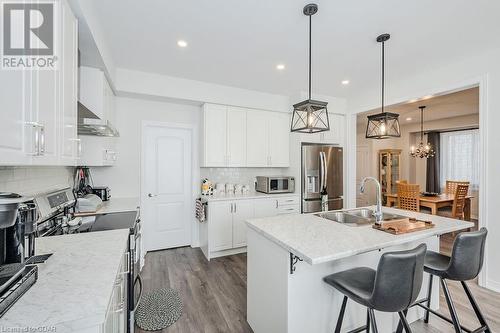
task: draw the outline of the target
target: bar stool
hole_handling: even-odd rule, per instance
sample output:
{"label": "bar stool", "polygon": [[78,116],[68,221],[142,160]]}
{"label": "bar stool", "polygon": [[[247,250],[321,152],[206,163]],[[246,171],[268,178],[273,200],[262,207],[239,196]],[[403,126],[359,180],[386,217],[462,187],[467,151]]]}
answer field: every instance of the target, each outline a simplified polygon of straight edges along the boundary
{"label": "bar stool", "polygon": [[366,267],[360,267],[340,272],[324,277],[324,281],[342,293],[344,297],[336,327],[335,333],[340,333],[348,298],[362,305],[367,307],[367,325],[349,332],[360,332],[364,330],[370,333],[370,325],[374,333],[378,333],[375,317],[374,310],[386,312],[398,312],[400,319],[407,333],[412,333],[403,311],[415,301],[421,288],[423,276],[423,268],[426,249],[426,245],[422,244],[412,250],[386,253],[382,255],[376,271]]}
{"label": "bar stool", "polygon": [[[475,279],[481,271],[484,259],[484,251],[487,234],[487,228],[482,228],[478,231],[474,232],[464,232],[459,234],[455,240],[454,243],[451,257],[430,251],[426,252],[424,271],[430,274],[430,278],[428,288],[427,298],[418,301],[413,305],[417,305],[425,309],[425,313],[424,322],[428,324],[430,312],[434,314],[440,318],[454,325],[455,332],[462,333],[462,330],[469,332],[491,332],[480,310],[465,281]],[[481,325],[482,326],[474,330],[469,330],[461,325],[447,285],[446,280],[460,281],[476,315]],[[451,315],[451,319],[446,317],[430,308],[432,292],[432,284],[434,275],[439,277],[446,301]]]}

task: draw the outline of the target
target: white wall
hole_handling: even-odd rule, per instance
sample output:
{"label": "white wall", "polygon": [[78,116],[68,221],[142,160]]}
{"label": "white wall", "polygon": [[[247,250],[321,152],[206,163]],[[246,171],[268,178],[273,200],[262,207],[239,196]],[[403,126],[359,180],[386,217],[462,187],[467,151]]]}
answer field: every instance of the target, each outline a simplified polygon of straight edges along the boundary
{"label": "white wall", "polygon": [[73,172],[74,168],[70,167],[57,167],[40,166],[36,167],[0,167],[0,192],[12,192],[24,195],[33,195],[57,189],[73,186]]}
{"label": "white wall", "polygon": [[[484,167],[481,173],[480,224],[488,227],[489,233],[486,254],[486,266],[480,278],[480,283],[490,288],[500,291],[500,266],[497,262],[497,253],[500,253],[500,224],[496,219],[497,213],[496,204],[497,190],[500,186],[500,177],[498,177],[498,166],[500,162],[500,132],[497,127],[500,120],[500,93],[500,61],[500,48],[489,52],[448,64],[439,68],[431,68],[411,77],[400,77],[388,82],[386,99],[388,105],[399,103],[424,96],[472,86],[480,82],[480,107],[483,113],[480,114],[480,127],[483,140],[481,144],[482,152],[482,159]],[[348,109],[353,114],[378,108],[380,99],[378,86],[348,99]],[[355,159],[351,157],[350,162],[351,168],[355,168]],[[352,147],[355,147],[355,134],[352,134]],[[351,177],[350,185],[355,183],[355,177]],[[355,198],[351,196],[350,201],[354,202]]]}
{"label": "white wall", "polygon": [[142,121],[152,121],[193,124],[197,125],[199,130],[201,110],[199,106],[152,101],[141,99],[118,97],[116,100],[116,126],[120,133],[117,143],[118,158],[116,164],[112,167],[96,167],[92,168],[92,173],[95,185],[108,185],[111,189],[112,197],[138,197],[140,193],[141,136],[141,127]]}

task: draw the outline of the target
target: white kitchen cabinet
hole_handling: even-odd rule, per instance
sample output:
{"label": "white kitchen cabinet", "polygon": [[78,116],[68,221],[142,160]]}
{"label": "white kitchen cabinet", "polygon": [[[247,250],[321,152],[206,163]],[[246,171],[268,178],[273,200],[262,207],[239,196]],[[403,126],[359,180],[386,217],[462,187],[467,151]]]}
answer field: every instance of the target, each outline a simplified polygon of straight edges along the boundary
{"label": "white kitchen cabinet", "polygon": [[289,115],[285,113],[272,112],[268,111],[250,110],[247,113],[247,167],[289,167],[289,142],[290,138],[289,119]]}
{"label": "white kitchen cabinet", "polygon": [[114,165],[118,157],[116,146],[116,137],[105,137],[89,135],[79,135],[80,145],[80,155],[78,164],[84,166],[110,166]]}
{"label": "white kitchen cabinet", "polygon": [[289,167],[289,153],[290,131],[290,121],[288,113],[282,113],[272,112],[269,117],[269,165],[271,167]]}
{"label": "white kitchen cabinet", "polygon": [[77,85],[78,61],[78,37],[78,23],[68,4],[65,2],[62,3],[62,23],[64,27],[62,35],[63,45],[69,46],[63,49],[62,62],[62,86],[61,84],[62,104],[59,128],[60,159],[60,164],[67,165],[76,165],[80,149],[80,141],[77,135],[77,100],[78,96]]}
{"label": "white kitchen cabinet", "polygon": [[246,109],[213,104],[205,104],[203,115],[203,166],[208,167],[246,167],[246,133],[247,129],[246,124]]}
{"label": "white kitchen cabinet", "polygon": [[[66,1],[59,1],[59,8],[54,12],[58,15],[59,29],[55,34],[58,39],[55,44],[58,57],[57,69],[2,71],[0,78],[0,92],[2,124],[0,126],[0,165],[75,165],[75,158],[69,160],[62,153],[70,151],[61,148],[66,138],[71,135],[73,140],[77,138],[70,132],[76,130],[76,99],[74,93],[76,86],[76,80],[67,78],[75,76],[76,66],[66,66],[67,61],[76,65],[77,43],[77,22]],[[67,92],[73,95],[66,96]],[[74,105],[69,106],[74,101]]]}
{"label": "white kitchen cabinet", "polygon": [[209,201],[207,209],[208,214],[206,222],[200,223],[200,247],[207,259],[244,252],[246,251],[248,227],[246,221],[253,218],[257,218],[270,217],[279,215],[300,213],[300,197],[296,195],[284,196],[279,196],[275,197],[255,198],[232,200],[229,198],[225,200]]}
{"label": "white kitchen cabinet", "polygon": [[123,333],[127,332],[127,306],[128,308],[127,299],[128,287],[127,274],[129,269],[128,266],[129,265],[128,260],[129,253],[127,251],[123,257],[123,261],[119,268],[119,272],[116,277],[113,287],[111,298],[109,302],[102,331],[105,333]]}
{"label": "white kitchen cabinet", "polygon": [[227,152],[226,148],[227,140],[227,107],[222,105],[206,104],[205,103],[203,113],[203,129],[204,135],[202,136],[204,149],[203,150],[203,166],[208,167],[221,167],[226,166],[227,158]]}
{"label": "white kitchen cabinet", "polygon": [[226,165],[230,167],[246,167],[246,155],[247,123],[246,116],[247,118],[247,113],[245,109],[232,107],[228,107],[227,114],[227,144],[226,142],[227,150],[227,161]]}
{"label": "white kitchen cabinet", "polygon": [[30,91],[28,85],[30,71],[15,71],[3,70],[0,76],[0,102],[2,106],[0,109],[1,114],[0,129],[0,165],[26,165],[31,164],[32,158],[31,154],[35,153],[35,148],[34,140],[32,136],[35,128],[29,122],[29,104],[30,100],[27,93]]}
{"label": "white kitchen cabinet", "polygon": [[246,147],[247,157],[247,167],[259,167],[268,166],[269,158],[269,154],[268,149],[269,141],[268,120],[269,112],[256,110],[249,110],[247,113],[247,143]]}
{"label": "white kitchen cabinet", "polygon": [[101,69],[84,66],[80,66],[79,71],[79,100],[84,106],[95,114],[100,120],[108,120],[112,111],[108,110],[110,105],[109,100],[110,89],[103,71]]}
{"label": "white kitchen cabinet", "polygon": [[233,205],[233,248],[236,248],[246,246],[246,231],[247,229],[246,220],[254,217],[254,202],[250,200],[236,200]]}
{"label": "white kitchen cabinet", "polygon": [[317,143],[332,144],[344,145],[345,141],[345,134],[346,120],[344,115],[339,114],[335,114],[329,113],[330,130],[322,132],[309,134],[310,133],[293,133],[293,135],[299,136],[299,142]]}
{"label": "white kitchen cabinet", "polygon": [[210,252],[231,249],[233,246],[233,202],[227,201],[220,202],[216,202],[210,205],[209,230],[209,248]]}

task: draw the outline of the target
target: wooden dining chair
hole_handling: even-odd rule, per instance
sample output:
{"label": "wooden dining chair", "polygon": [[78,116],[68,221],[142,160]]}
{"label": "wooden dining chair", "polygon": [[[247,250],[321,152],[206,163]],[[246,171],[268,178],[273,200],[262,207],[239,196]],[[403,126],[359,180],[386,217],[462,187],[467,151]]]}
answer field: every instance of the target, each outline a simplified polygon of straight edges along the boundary
{"label": "wooden dining chair", "polygon": [[463,220],[465,219],[465,204],[467,193],[468,195],[469,185],[467,184],[457,184],[455,192],[454,198],[451,215],[452,218],[457,218]]}
{"label": "wooden dining chair", "polygon": [[403,179],[404,180],[397,180],[396,183],[399,184],[408,184],[408,181]]}
{"label": "wooden dining chair", "polygon": [[445,194],[454,195],[455,195],[457,186],[460,185],[470,185],[470,182],[468,181],[462,181],[450,180],[446,180]]}
{"label": "wooden dining chair", "polygon": [[398,208],[407,210],[416,211],[420,211],[420,186],[417,184],[412,184],[398,183],[397,186]]}

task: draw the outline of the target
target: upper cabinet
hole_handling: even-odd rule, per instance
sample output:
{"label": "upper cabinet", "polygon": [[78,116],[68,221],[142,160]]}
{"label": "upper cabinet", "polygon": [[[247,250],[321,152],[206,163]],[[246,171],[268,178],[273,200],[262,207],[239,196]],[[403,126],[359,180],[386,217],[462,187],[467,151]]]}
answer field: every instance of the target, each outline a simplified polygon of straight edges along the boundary
{"label": "upper cabinet", "polygon": [[102,70],[96,68],[81,66],[79,69],[79,102],[82,104],[96,116],[101,120],[113,123],[115,115],[114,112],[114,94]]}
{"label": "upper cabinet", "polygon": [[289,148],[290,132],[289,115],[285,113],[272,112],[266,111],[250,110],[247,114],[247,166],[252,167],[289,167]]}
{"label": "upper cabinet", "polygon": [[300,142],[318,143],[331,144],[336,144],[342,146],[345,144],[345,136],[346,120],[345,116],[341,114],[337,114],[329,113],[330,130],[328,131],[311,134],[305,133],[293,133],[292,135],[297,137]]}
{"label": "upper cabinet", "polygon": [[202,167],[289,167],[289,114],[212,104],[205,104],[203,108]]}
{"label": "upper cabinet", "polygon": [[57,21],[55,35],[57,42],[55,43],[57,59],[56,69],[6,70],[1,70],[0,81],[0,97],[2,121],[0,125],[0,165],[76,165],[77,143],[76,129],[77,121],[76,73],[77,53],[77,21],[66,1],[60,1],[55,12]]}

